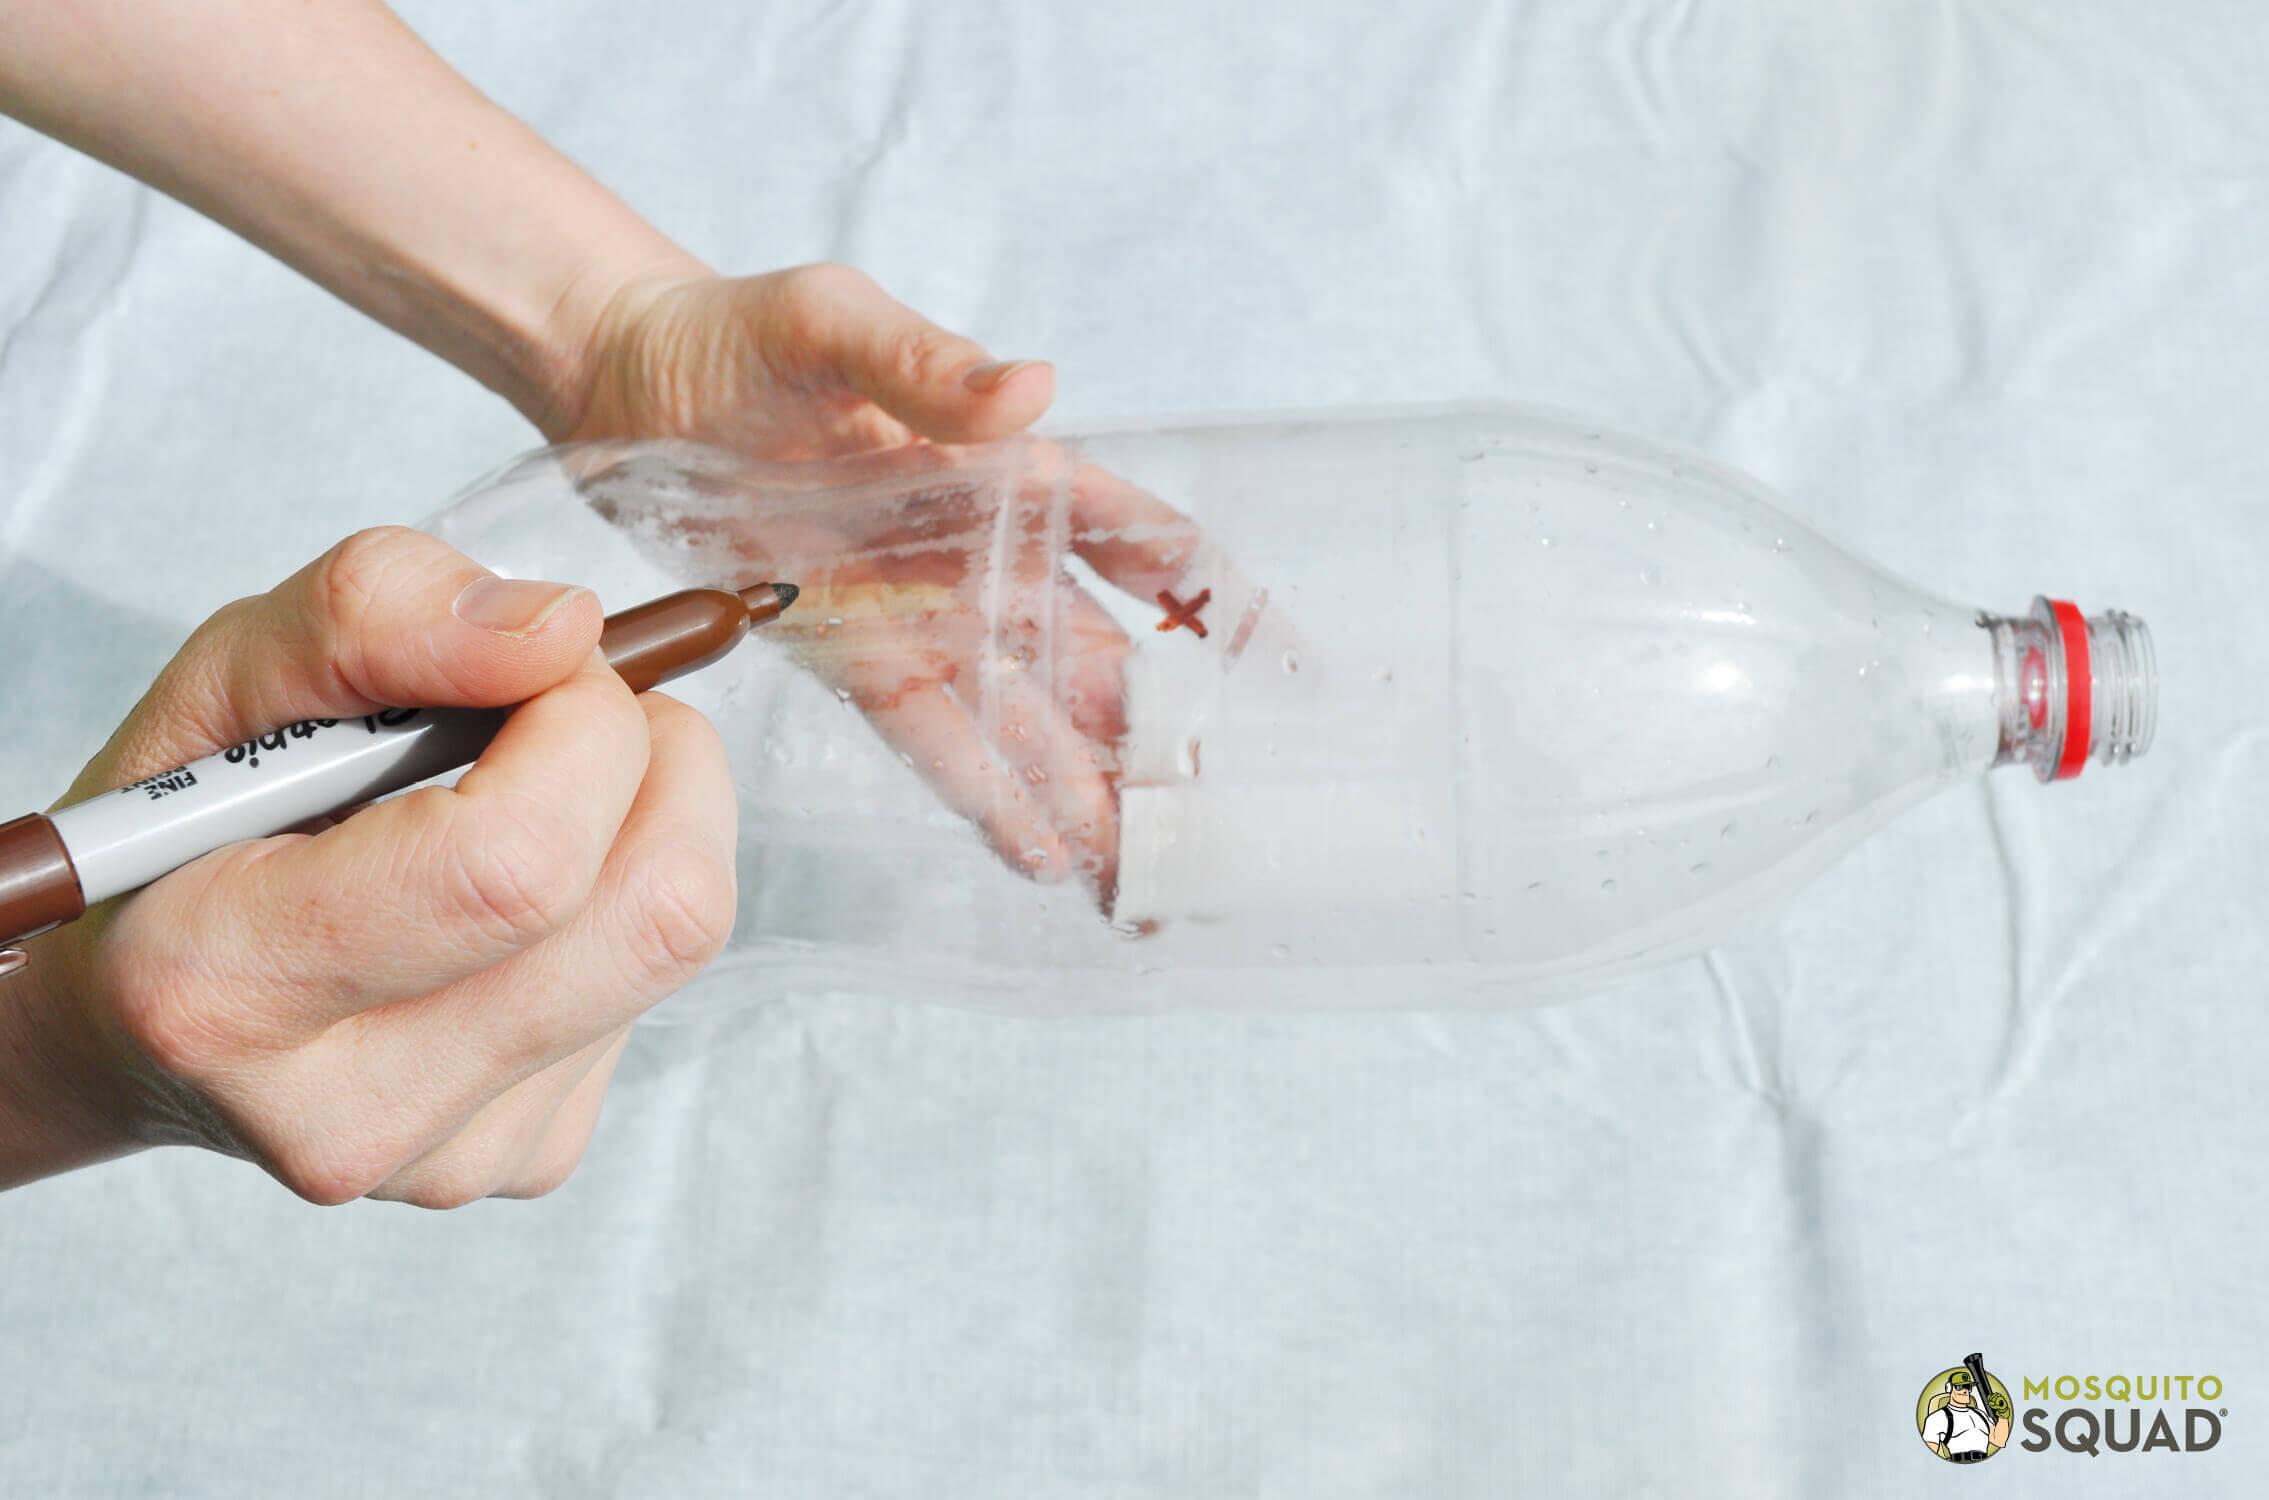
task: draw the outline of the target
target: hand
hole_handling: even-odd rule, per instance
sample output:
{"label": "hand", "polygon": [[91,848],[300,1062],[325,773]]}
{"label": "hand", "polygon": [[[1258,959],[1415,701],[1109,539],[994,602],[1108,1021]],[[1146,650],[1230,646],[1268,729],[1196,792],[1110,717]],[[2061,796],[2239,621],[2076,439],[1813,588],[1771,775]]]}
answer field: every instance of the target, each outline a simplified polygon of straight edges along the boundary
{"label": "hand", "polygon": [[[790,577],[807,591],[803,605],[768,637],[854,704],[947,805],[976,822],[1003,860],[1036,879],[1083,878],[1107,909],[1117,864],[1116,772],[1126,720],[1122,666],[1133,645],[1104,607],[1047,555],[1048,527],[1062,525],[1064,548],[1149,607],[1163,589],[1192,595],[1203,534],[1164,502],[1039,440],[1027,440],[1020,484],[1003,490],[997,466],[951,446],[1006,438],[1038,419],[1052,395],[1052,371],[1043,362],[995,362],[979,345],[934,326],[853,269],[825,264],[734,280],[699,271],[637,277],[606,297],[589,328],[551,341],[584,352],[545,426],[555,441],[687,438],[770,464],[870,453],[858,473],[913,470],[937,475],[916,506],[832,511],[794,503],[794,488],[824,478],[771,468],[722,480],[744,498],[709,516],[638,514],[635,485],[623,488],[615,519],[704,531],[729,553],[733,583]],[[1216,621],[1262,597],[1248,586],[1216,612]],[[1206,569],[1206,587],[1235,575]]]}
{"label": "hand", "polygon": [[1120,753],[1129,727],[1124,666],[1135,645],[1101,601],[1065,569],[1073,556],[1156,612],[1160,591],[1178,591],[1197,627],[1159,640],[1157,650],[1231,656],[1266,597],[1241,580],[1188,520],[1155,498],[1037,438],[1002,447],[911,446],[820,466],[751,463],[717,449],[657,455],[634,446],[586,445],[561,458],[588,504],[683,578],[740,587],[763,578],[793,579],[803,591],[796,609],[765,632],[767,648],[782,650],[860,711],[941,800],[977,825],[1003,860],[1036,880],[1082,879],[1107,909],[1116,879]]}
{"label": "hand", "polygon": [[0,1037],[0,1096],[1,1186],[144,1143],[189,1142],[256,1161],[303,1198],[331,1204],[367,1195],[444,1208],[487,1195],[534,1196],[563,1182],[584,1149],[630,1022],[703,966],[725,942],[734,910],[734,795],[721,744],[701,717],[658,693],[636,698],[596,654],[601,611],[586,589],[495,578],[436,539],[392,528],[355,535],[269,594],[231,604],[197,631],[74,786],[70,801],[204,755],[282,723],[363,714],[380,705],[520,706],[461,782],[378,802],[326,827],[223,848],[29,946],[31,969],[7,981],[11,1031]]}
{"label": "hand", "polygon": [[570,366],[547,383],[556,392],[541,423],[552,442],[683,437],[771,460],[811,459],[904,445],[918,438],[957,443],[985,442],[1024,430],[1044,412],[1053,396],[1053,370],[1041,361],[995,361],[980,345],[928,322],[853,268],[817,264],[743,278],[720,278],[689,262],[671,272],[644,271],[615,288],[570,297],[562,305],[567,325],[546,342],[573,353]]}

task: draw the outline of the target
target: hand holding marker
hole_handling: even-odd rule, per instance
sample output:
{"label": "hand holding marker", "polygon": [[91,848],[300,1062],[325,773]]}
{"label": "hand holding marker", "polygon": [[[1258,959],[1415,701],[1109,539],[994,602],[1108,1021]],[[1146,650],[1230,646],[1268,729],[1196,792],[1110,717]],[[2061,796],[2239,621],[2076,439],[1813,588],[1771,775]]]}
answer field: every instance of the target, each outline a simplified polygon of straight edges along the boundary
{"label": "hand holding marker", "polygon": [[[243,839],[267,836],[472,763],[495,736],[511,710],[384,708],[358,718],[301,721],[222,752],[47,814],[31,813],[0,825],[0,944],[18,942],[77,918],[90,906],[147,884],[202,855]],[[634,692],[642,692],[723,658],[754,627],[774,619],[798,597],[795,585],[765,583],[741,590],[699,589],[676,593],[607,618],[599,650]],[[29,962],[21,948],[0,947],[0,976]]]}
{"label": "hand holding marker", "polygon": [[[707,965],[729,936],[736,903],[736,794],[723,742],[707,719],[652,685],[718,657],[795,595],[788,587],[681,593],[605,620],[590,589],[533,578],[499,578],[431,534],[386,526],[349,537],[270,591],[233,601],[198,627],[63,796],[64,811],[7,825],[0,935],[60,921],[0,985],[0,1189],[159,1144],[192,1144],[254,1162],[303,1198],[325,1204],[372,1196],[436,1208],[553,1191],[581,1160],[633,1022]],[[333,820],[318,817],[476,757],[455,783],[420,785]],[[69,916],[138,879],[146,889]]]}

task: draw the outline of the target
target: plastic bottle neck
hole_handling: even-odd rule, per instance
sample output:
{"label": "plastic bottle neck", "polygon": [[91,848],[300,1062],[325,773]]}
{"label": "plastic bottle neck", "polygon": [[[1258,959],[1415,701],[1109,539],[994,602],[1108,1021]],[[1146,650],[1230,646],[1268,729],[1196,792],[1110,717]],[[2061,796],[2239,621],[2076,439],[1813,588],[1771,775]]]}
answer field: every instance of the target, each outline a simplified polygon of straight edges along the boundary
{"label": "plastic bottle neck", "polygon": [[1994,766],[2025,764],[2043,781],[2075,778],[2089,760],[2116,766],[2147,752],[2156,730],[2157,672],[2151,636],[2143,620],[2116,610],[2085,618],[2071,603],[2041,597],[2026,616],[1979,615],[1979,624],[1989,632],[1993,649],[1999,740]]}

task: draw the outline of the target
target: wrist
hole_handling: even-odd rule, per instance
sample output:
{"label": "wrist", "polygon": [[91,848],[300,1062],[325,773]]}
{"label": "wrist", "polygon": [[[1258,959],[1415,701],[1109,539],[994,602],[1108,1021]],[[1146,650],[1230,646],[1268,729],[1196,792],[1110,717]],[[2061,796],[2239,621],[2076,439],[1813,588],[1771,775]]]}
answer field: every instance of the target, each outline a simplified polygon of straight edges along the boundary
{"label": "wrist", "polygon": [[514,403],[550,442],[566,442],[582,422],[607,369],[618,357],[616,346],[648,297],[663,288],[715,275],[707,265],[640,222],[639,233],[581,263],[552,298],[539,330],[526,343],[530,361],[522,379],[529,398]]}
{"label": "wrist", "polygon": [[127,1092],[106,1063],[79,999],[67,946],[76,934],[69,929],[28,945],[30,967],[0,979],[0,1190],[132,1152],[142,1145],[131,1128]]}

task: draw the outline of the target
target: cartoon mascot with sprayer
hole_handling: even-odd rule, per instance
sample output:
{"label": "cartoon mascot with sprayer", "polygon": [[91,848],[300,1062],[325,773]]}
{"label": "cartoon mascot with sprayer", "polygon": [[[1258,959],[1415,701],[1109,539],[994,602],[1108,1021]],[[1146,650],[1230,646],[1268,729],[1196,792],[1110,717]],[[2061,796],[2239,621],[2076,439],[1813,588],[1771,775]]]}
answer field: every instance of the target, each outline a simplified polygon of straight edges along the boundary
{"label": "cartoon mascot with sprayer", "polygon": [[1920,1420],[1921,1439],[1938,1458],[1957,1463],[1981,1462],[2007,1445],[2010,1436],[2012,1407],[2006,1388],[1984,1369],[1981,1353],[1971,1353],[1961,1365],[1943,1372],[1925,1403]]}

